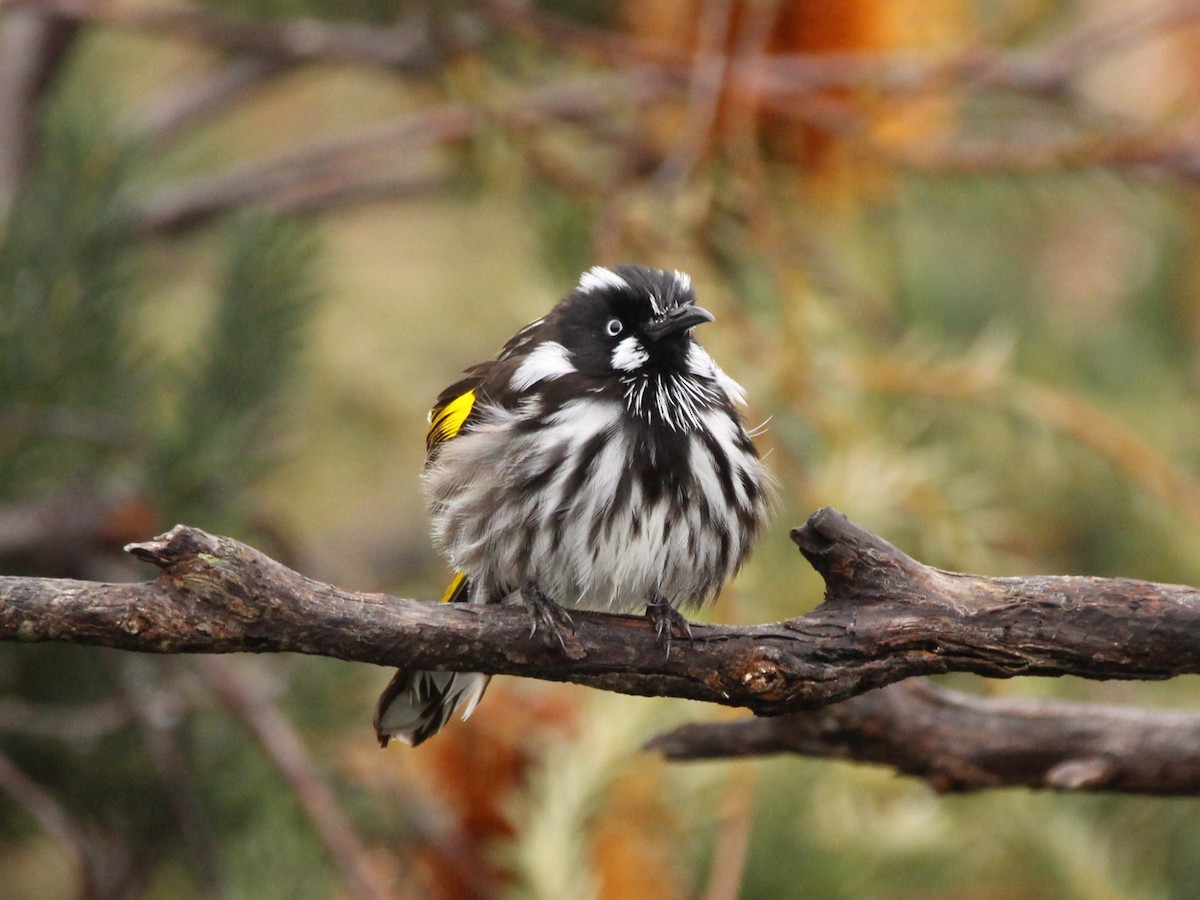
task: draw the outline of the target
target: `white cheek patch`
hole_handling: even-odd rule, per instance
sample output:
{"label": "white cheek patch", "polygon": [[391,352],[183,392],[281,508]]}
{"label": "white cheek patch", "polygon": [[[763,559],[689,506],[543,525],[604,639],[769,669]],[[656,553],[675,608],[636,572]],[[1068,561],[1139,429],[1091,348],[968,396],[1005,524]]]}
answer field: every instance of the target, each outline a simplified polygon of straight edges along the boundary
{"label": "white cheek patch", "polygon": [[547,341],[533,350],[517,369],[510,382],[510,387],[518,392],[527,390],[535,384],[545,380],[575,373],[577,370],[571,361],[569,352],[562,344],[552,341]]}
{"label": "white cheek patch", "polygon": [[596,266],[590,269],[581,276],[579,284],[579,289],[585,292],[591,292],[610,288],[624,290],[629,288],[628,282],[611,270],[600,266]]}
{"label": "white cheek patch", "polygon": [[615,370],[628,372],[635,371],[645,364],[649,358],[649,354],[639,340],[632,335],[619,342],[613,350],[611,357],[611,365]]}

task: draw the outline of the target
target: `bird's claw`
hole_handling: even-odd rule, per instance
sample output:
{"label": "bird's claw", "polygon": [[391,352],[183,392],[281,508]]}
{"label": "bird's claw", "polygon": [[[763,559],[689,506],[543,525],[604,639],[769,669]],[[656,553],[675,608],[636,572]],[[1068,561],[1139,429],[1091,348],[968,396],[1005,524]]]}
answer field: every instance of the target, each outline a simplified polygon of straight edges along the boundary
{"label": "bird's claw", "polygon": [[673,631],[677,629],[694,647],[694,639],[690,621],[663,597],[656,597],[648,603],[645,615],[651,622],[655,628],[658,643],[665,648],[666,658],[669,659],[673,636]]}
{"label": "bird's claw", "polygon": [[543,628],[556,638],[564,652],[567,646],[564,630],[574,632],[573,620],[567,610],[548,596],[533,582],[529,582],[519,591],[522,602],[529,614],[531,622],[531,637]]}

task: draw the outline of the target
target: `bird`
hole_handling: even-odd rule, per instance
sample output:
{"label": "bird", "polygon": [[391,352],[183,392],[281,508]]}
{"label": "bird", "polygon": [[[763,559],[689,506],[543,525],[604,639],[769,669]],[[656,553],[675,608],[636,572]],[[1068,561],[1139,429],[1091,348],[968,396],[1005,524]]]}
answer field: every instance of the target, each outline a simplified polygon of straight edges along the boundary
{"label": "bird", "polygon": [[[695,339],[694,329],[715,320],[698,302],[688,274],[639,265],[593,266],[549,313],[520,329],[493,359],[470,367],[438,396],[429,414],[423,482],[434,543],[456,571],[441,600],[481,604],[519,601],[560,640],[573,608],[624,613],[646,610],[669,654],[673,628],[690,637],[690,624],[680,610],[708,603],[743,563],[765,524],[773,501],[773,484],[742,418],[745,392]],[[415,747],[442,729],[458,710],[465,720],[474,711],[491,677],[486,674],[400,669],[381,695],[373,724],[382,747],[393,738]]]}

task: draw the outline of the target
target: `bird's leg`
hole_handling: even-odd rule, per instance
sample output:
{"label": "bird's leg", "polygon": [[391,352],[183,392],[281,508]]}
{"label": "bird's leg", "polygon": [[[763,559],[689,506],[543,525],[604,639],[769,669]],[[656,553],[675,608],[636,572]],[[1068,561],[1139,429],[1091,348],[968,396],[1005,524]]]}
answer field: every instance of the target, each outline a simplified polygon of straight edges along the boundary
{"label": "bird's leg", "polygon": [[665,647],[666,656],[669,658],[674,628],[678,630],[685,637],[694,644],[690,621],[681,613],[664,597],[656,594],[648,603],[645,615],[654,624],[659,644]]}
{"label": "bird's leg", "polygon": [[547,629],[558,641],[561,647],[566,651],[566,642],[563,629],[574,631],[572,619],[566,609],[542,592],[535,582],[529,581],[519,590],[519,595],[531,619],[531,636],[541,628]]}

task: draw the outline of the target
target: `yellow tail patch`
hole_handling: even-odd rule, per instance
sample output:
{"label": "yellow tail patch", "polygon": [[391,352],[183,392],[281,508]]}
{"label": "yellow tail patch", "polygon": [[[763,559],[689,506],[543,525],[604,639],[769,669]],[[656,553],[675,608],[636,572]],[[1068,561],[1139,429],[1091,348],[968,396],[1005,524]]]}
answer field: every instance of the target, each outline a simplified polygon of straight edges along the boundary
{"label": "yellow tail patch", "polygon": [[444,593],[440,602],[446,603],[453,602],[456,596],[462,588],[466,579],[466,574],[460,571],[456,573]]}

